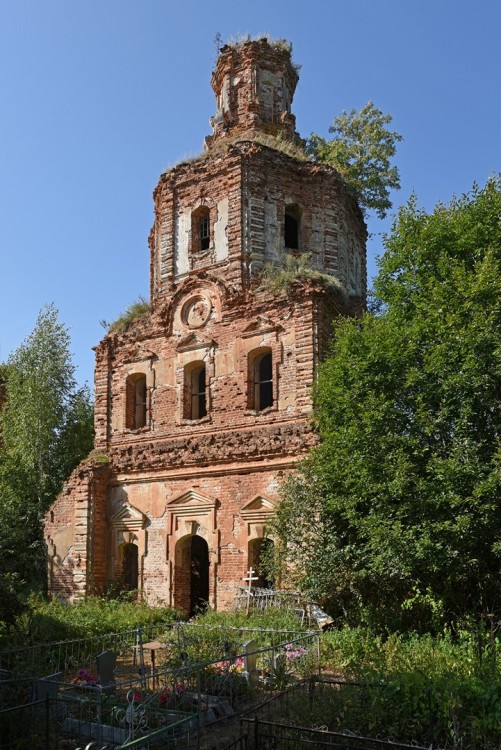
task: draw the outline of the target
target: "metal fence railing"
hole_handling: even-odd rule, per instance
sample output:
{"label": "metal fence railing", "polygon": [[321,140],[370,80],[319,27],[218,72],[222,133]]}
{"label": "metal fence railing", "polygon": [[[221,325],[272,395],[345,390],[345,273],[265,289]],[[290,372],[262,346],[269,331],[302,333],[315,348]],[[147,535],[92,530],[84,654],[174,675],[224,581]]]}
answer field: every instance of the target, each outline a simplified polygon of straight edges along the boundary
{"label": "metal fence railing", "polygon": [[[90,638],[65,640],[32,645],[0,652],[0,673],[7,677],[39,677],[60,672],[68,676],[83,668],[94,671],[96,655],[105,651],[112,651],[123,669],[136,666],[144,655],[143,645],[149,642],[158,641],[168,646],[158,658],[181,659],[198,662],[240,652],[245,641],[252,639],[260,646],[278,646],[294,639],[305,632],[298,630],[275,630],[255,628],[243,628],[200,625],[192,623],[146,625],[133,630]],[[319,631],[310,631],[317,636]]]}
{"label": "metal fence railing", "polygon": [[247,737],[249,750],[267,750],[271,748],[282,750],[312,750],[312,748],[334,747],[338,750],[430,750],[430,748],[414,744],[402,743],[351,734],[330,731],[325,728],[311,728],[278,722],[273,722],[260,719],[257,716],[253,718],[242,718],[242,735]]}
{"label": "metal fence railing", "polygon": [[[9,730],[0,743],[2,749],[19,750],[27,740],[29,746],[57,750],[62,736],[86,744],[95,742],[112,747],[147,747],[155,741],[172,737],[171,719],[181,716],[179,730],[191,732],[220,720],[235,717],[244,704],[255,700],[260,691],[281,689],[300,678],[317,674],[319,667],[319,632],[269,631],[262,629],[245,629],[197,628],[192,626],[168,630],[166,641],[147,642],[141,628],[128,643],[134,643],[131,658],[135,664],[117,662],[117,670],[112,670],[115,654],[110,651],[99,655],[108,662],[109,676],[101,684],[84,669],[75,667],[48,675],[0,681],[1,720]],[[68,653],[61,644],[47,644],[54,655],[56,646],[63,655],[59,660],[45,661],[51,670],[61,665],[66,667]],[[93,647],[102,648],[107,642],[90,638],[85,648],[77,651],[81,655]],[[135,722],[149,733],[140,732],[141,744],[129,733]],[[124,644],[124,638],[111,640],[111,644]],[[206,658],[217,652],[218,658]]]}
{"label": "metal fence railing", "polygon": [[95,743],[98,748],[148,749],[161,742],[161,748],[190,748],[194,737],[198,736],[197,716],[181,712],[130,704],[122,705],[119,701],[109,700],[108,696],[86,696],[82,699],[75,696],[61,695],[47,697],[42,700],[32,701],[24,705],[0,710],[0,747],[4,750],[24,750],[29,747],[38,750],[59,750]]}

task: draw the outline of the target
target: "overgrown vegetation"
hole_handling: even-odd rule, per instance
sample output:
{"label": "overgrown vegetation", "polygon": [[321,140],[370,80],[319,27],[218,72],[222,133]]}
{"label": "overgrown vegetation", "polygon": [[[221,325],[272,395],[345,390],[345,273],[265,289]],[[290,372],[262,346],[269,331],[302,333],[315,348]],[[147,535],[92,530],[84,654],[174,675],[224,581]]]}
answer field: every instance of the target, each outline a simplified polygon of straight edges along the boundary
{"label": "overgrown vegetation", "polygon": [[286,292],[293,284],[303,281],[319,281],[328,289],[335,290],[346,297],[346,291],[341,281],[334,276],[320,271],[311,265],[311,254],[307,253],[296,254],[280,253],[278,263],[266,263],[261,276],[261,284],[272,293]]}
{"label": "overgrown vegetation", "polygon": [[[483,633],[485,648],[478,650],[478,633],[460,631],[454,639],[449,635],[394,634],[384,637],[362,627],[345,628],[324,633],[321,637],[321,662],[323,675],[332,676],[349,684],[326,689],[318,685],[313,694],[291,693],[287,701],[289,712],[296,724],[325,725],[332,730],[364,733],[371,736],[391,737],[446,748],[462,746],[475,750],[496,750],[500,739],[501,715],[501,671],[499,644],[491,630],[485,627]],[[167,608],[152,608],[138,601],[112,600],[94,597],[73,606],[33,599],[31,616],[23,615],[18,619],[11,646],[124,632],[142,625],[166,625],[177,620],[177,613]],[[250,635],[259,647],[285,642],[301,629],[293,613],[271,608],[263,612],[252,612],[248,618],[244,612],[217,613],[210,611],[196,618],[195,627],[186,631],[182,639],[182,649],[190,661],[222,659],[241,651],[243,634],[237,628],[258,628],[263,630]],[[293,678],[287,653],[277,652],[276,662],[267,664],[268,672],[275,681],[262,683],[261,689],[276,687],[285,688]],[[316,654],[297,646],[302,660],[310,658],[314,661],[307,667],[316,669]],[[179,657],[179,649],[174,648],[171,655],[174,664]],[[166,628],[164,640],[172,640],[172,633]],[[271,637],[269,630],[278,631]]]}
{"label": "overgrown vegetation", "polygon": [[322,660],[323,668],[360,683],[361,688],[346,693],[343,707],[343,691],[336,696],[339,704],[336,708],[337,714],[345,714],[350,700],[353,708],[357,692],[362,699],[359,712],[353,711],[351,730],[364,731],[429,742],[433,740],[436,747],[451,747],[454,741],[468,748],[497,748],[501,737],[501,664],[496,647],[496,642],[489,630],[484,633],[487,645],[480,659],[477,647],[477,637],[466,631],[461,632],[454,640],[449,636],[418,635],[413,632],[405,635],[393,634],[384,639],[363,628],[345,629],[325,633],[322,638]]}
{"label": "overgrown vegetation", "polygon": [[288,54],[291,59],[291,64],[298,75],[302,66],[292,60],[293,48],[291,41],[281,38],[274,38],[268,33],[257,35],[252,37],[248,34],[235,37],[230,37],[225,44],[218,32],[214,40],[218,54],[224,46],[237,48],[252,41],[255,42],[265,40],[272,48],[284,53]]}
{"label": "overgrown vegetation", "polygon": [[0,642],[3,647],[14,648],[30,644],[78,638],[90,638],[94,636],[121,632],[134,629],[140,626],[171,623],[181,618],[179,613],[169,607],[152,607],[129,595],[116,598],[92,597],[71,605],[53,599],[49,601],[41,597],[32,596],[29,601],[29,608],[17,618],[15,624]]}
{"label": "overgrown vegetation", "polygon": [[427,215],[413,200],[400,210],[380,263],[375,292],[383,313],[358,320],[341,320],[336,326],[332,354],[321,367],[315,393],[315,422],[322,440],[299,472],[286,482],[273,529],[282,567],[282,579],[319,600],[341,622],[366,624],[381,632],[414,630],[439,633],[446,627],[455,633],[465,627],[479,633],[486,621],[498,628],[501,620],[501,516],[499,512],[501,412],[499,394],[501,367],[501,223],[501,180],[497,178]]}
{"label": "overgrown vegetation", "polygon": [[276,608],[269,608],[263,611],[254,611],[252,608],[248,616],[244,610],[238,610],[231,612],[216,612],[209,609],[202,614],[197,616],[196,621],[201,625],[244,628],[257,628],[294,631],[305,630],[306,628],[299,625],[298,620],[293,612]]}
{"label": "overgrown vegetation", "polygon": [[104,320],[100,321],[102,326],[110,333],[123,333],[128,330],[133,323],[151,314],[152,309],[150,303],[144,298],[141,296],[134,302],[127,306],[127,307],[114,322],[109,322]]}
{"label": "overgrown vegetation", "polygon": [[264,133],[259,133],[254,136],[253,141],[265,146],[281,152],[300,161],[309,161],[311,160],[309,156],[301,145],[291,140],[286,139],[282,137]]}

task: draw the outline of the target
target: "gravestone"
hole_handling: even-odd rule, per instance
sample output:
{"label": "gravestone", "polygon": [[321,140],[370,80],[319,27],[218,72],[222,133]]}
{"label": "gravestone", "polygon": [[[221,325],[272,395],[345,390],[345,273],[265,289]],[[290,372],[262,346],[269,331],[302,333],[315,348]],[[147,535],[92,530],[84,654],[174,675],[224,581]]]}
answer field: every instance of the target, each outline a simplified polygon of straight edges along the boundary
{"label": "gravestone", "polygon": [[243,643],[244,667],[244,675],[249,683],[257,674],[257,658],[258,654],[254,653],[257,649],[257,644],[255,640],[251,639]]}
{"label": "gravestone", "polygon": [[110,651],[105,651],[96,656],[96,669],[99,685],[108,692],[115,689],[115,680],[116,654]]}

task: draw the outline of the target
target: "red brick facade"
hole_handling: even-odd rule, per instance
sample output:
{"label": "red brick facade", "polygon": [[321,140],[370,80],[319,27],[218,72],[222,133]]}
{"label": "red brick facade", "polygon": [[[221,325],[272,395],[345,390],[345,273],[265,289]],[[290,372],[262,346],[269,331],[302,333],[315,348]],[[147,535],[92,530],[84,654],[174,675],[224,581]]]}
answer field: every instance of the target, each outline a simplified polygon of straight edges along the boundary
{"label": "red brick facade", "polygon": [[[356,313],[363,307],[366,290],[365,261],[365,227],[359,208],[334,170],[287,155],[270,137],[297,142],[290,106],[297,78],[288,52],[262,40],[222,49],[212,81],[218,106],[204,156],[163,173],[154,194],[156,219],[150,236],[151,313],[132,324],[125,333],[109,333],[96,349],[95,390],[95,452],[73,474],[46,519],[51,593],[73,598],[122,582],[142,589],[150,602],[165,602],[190,612],[202,599],[218,609],[229,606],[249,565],[259,566],[259,539],[266,538],[266,522],[278,498],[279,481],[316,441],[310,424],[311,390],[317,364],[326,351],[334,315]],[[315,267],[339,278],[345,291],[328,290],[322,282],[297,282],[286,291],[272,295],[262,283],[260,271],[265,264],[282,263],[286,237],[292,252],[309,252]]]}

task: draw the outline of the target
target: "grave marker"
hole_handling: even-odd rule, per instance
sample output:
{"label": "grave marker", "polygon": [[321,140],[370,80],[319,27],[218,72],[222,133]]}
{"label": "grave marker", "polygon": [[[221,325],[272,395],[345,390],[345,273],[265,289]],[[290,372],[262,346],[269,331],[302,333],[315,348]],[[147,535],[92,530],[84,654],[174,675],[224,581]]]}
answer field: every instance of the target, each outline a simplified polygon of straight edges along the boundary
{"label": "grave marker", "polygon": [[104,688],[111,689],[115,689],[115,678],[116,654],[111,651],[106,651],[96,656],[96,670],[99,684]]}
{"label": "grave marker", "polygon": [[251,566],[247,573],[247,577],[243,577],[243,581],[248,582],[246,615],[250,614],[249,613],[250,605],[250,601],[252,593],[252,582],[259,580],[259,576],[252,575],[256,572]]}
{"label": "grave marker", "polygon": [[257,658],[258,654],[255,652],[257,648],[256,640],[250,639],[243,644],[244,666],[244,675],[249,683],[257,673]]}

